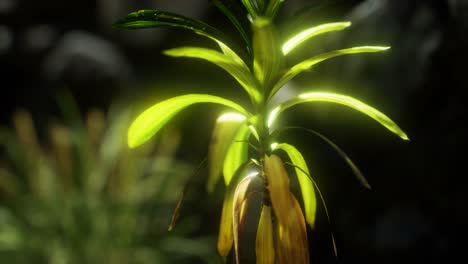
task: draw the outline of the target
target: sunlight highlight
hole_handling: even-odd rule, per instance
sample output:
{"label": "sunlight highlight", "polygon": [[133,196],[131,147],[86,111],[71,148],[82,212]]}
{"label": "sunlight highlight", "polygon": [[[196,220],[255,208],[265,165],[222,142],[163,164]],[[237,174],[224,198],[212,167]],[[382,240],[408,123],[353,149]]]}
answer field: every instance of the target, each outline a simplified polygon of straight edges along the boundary
{"label": "sunlight highlight", "polygon": [[270,128],[273,124],[280,112],[281,108],[279,105],[278,107],[277,107],[271,111],[268,118],[267,123],[268,128]]}
{"label": "sunlight highlight", "polygon": [[215,121],[218,122],[241,122],[246,120],[246,117],[243,115],[239,113],[232,112],[228,112],[228,113],[223,114]]}
{"label": "sunlight highlight", "polygon": [[317,35],[332,31],[342,30],[350,26],[352,22],[338,22],[334,23],[330,23],[324,24],[310,28],[304,30],[294,36],[288,40],[283,44],[282,50],[284,55],[286,55],[296,47],[307,40]]}

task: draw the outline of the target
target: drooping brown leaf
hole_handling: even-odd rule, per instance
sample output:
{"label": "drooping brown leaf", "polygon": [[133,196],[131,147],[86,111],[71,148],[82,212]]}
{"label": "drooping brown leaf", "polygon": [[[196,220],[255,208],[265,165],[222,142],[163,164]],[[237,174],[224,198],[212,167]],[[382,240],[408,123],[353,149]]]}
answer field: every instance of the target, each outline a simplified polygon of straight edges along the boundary
{"label": "drooping brown leaf", "polygon": [[284,167],[282,160],[278,156],[273,154],[272,156],[265,155],[264,166],[264,170],[267,182],[268,189],[274,212],[280,223],[284,224],[288,223],[288,216],[290,207],[289,194],[289,180],[287,172]]}
{"label": "drooping brown leaf", "polygon": [[307,240],[306,226],[303,213],[299,204],[291,192],[288,200],[290,203],[290,208],[288,216],[288,221],[285,225],[279,222],[276,223],[275,242],[275,256],[277,256],[277,263],[286,263],[305,264],[309,263],[308,241]]}
{"label": "drooping brown leaf", "polygon": [[[218,237],[218,242],[217,246],[218,252],[221,256],[226,257],[231,249],[234,241],[233,226],[233,207],[235,200],[235,196],[238,188],[239,180],[245,175],[246,169],[253,163],[249,161],[241,165],[234,176],[227,189],[225,195],[221,217],[220,227]],[[242,197],[242,201],[238,205],[238,210],[242,210],[242,202],[246,198]]]}
{"label": "drooping brown leaf", "polygon": [[248,189],[251,183],[256,180],[258,180],[261,178],[257,175],[252,175],[245,178],[238,184],[236,189],[234,195],[232,210],[232,229],[234,241],[236,263],[239,264],[239,228],[242,221],[240,217],[243,205],[246,198]]}

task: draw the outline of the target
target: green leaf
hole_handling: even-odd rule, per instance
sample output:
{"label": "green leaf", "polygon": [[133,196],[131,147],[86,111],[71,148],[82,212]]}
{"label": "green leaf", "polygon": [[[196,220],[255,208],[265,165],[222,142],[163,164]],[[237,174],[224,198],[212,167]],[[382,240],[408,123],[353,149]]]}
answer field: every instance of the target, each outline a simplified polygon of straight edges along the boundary
{"label": "green leaf", "polygon": [[318,35],[333,31],[343,30],[351,25],[351,22],[336,22],[334,23],[329,23],[323,24],[303,30],[287,40],[282,47],[282,51],[285,56],[298,46],[308,40]]}
{"label": "green leaf", "polygon": [[265,12],[265,16],[270,17],[268,18],[273,19],[276,15],[278,11],[282,4],[283,4],[284,0],[271,0],[269,3],[267,8]]}
{"label": "green leaf", "polygon": [[338,50],[325,53],[318,55],[297,64],[288,70],[279,80],[275,85],[271,92],[270,91],[269,98],[270,98],[285,84],[300,73],[304,71],[309,69],[316,64],[334,57],[350,54],[363,53],[368,53],[379,52],[384,51],[389,49],[389,47],[371,46],[363,46],[361,47],[356,47]]}
{"label": "green leaf", "polygon": [[[293,164],[286,162],[285,164],[289,165],[295,168],[300,170],[307,175],[308,175],[309,178],[313,183],[322,203],[323,204],[325,213],[327,217],[328,223],[331,224],[330,216],[326,202],[322,193],[315,180],[301,168]],[[333,233],[334,232],[330,232],[332,242],[332,246],[334,251],[335,256],[338,256],[338,254],[335,239]]]}
{"label": "green leaf", "polygon": [[217,120],[213,132],[209,148],[209,174],[207,184],[207,191],[212,192],[216,184],[221,176],[226,155],[232,143],[234,143],[236,139],[235,137],[238,131],[246,119],[247,118],[243,115],[233,112],[222,114]]}
{"label": "green leaf", "polygon": [[266,18],[258,17],[260,18],[255,19],[253,25],[253,37],[254,59],[254,73],[258,81],[264,85],[269,83],[272,79],[276,77],[278,72],[279,72],[282,60],[282,56],[277,36],[273,26],[270,20]]}
{"label": "green leaf", "polygon": [[258,15],[258,10],[255,3],[253,2],[256,0],[241,0],[243,4],[246,8],[248,12],[252,18],[253,19],[255,19]]}
{"label": "green leaf", "polygon": [[165,100],[152,106],[139,115],[131,125],[128,132],[128,143],[129,147],[133,148],[145,142],[155,134],[169,121],[179,112],[189,106],[196,103],[213,103],[225,105],[247,116],[250,115],[242,106],[224,98],[206,94],[188,94]]}
{"label": "green leaf", "polygon": [[301,127],[284,127],[280,129],[282,131],[290,129],[300,129],[312,134],[318,137],[324,141],[332,147],[345,161],[351,169],[356,177],[361,183],[365,188],[371,189],[371,187],[367,180],[364,176],[360,170],[346,153],[338,146],[331,140],[322,134],[314,130]]}
{"label": "green leaf", "polygon": [[202,59],[210,62],[220,67],[226,71],[237,80],[252,99],[256,102],[260,101],[260,96],[259,92],[256,88],[257,86],[256,81],[253,77],[245,63],[240,63],[234,60],[229,56],[216,51],[211,49],[194,47],[181,47],[178,48],[167,50],[163,53],[169,56],[178,57],[186,57]]}
{"label": "green leaf", "polygon": [[271,126],[274,121],[280,113],[289,108],[295,105],[310,102],[329,102],[344,105],[356,110],[370,117],[404,140],[409,140],[408,136],[400,129],[400,127],[384,114],[376,109],[360,101],[349,96],[334,93],[322,92],[312,92],[299,95],[298,97],[285,102],[274,109],[271,112],[268,119],[268,126]]}
{"label": "green leaf", "polygon": [[137,29],[161,27],[170,27],[186,29],[192,31],[197,34],[208,38],[214,41],[218,44],[225,54],[231,56],[237,60],[241,60],[237,54],[225,43],[232,43],[232,41],[223,33],[217,29],[201,21],[183,16],[178,14],[157,10],[141,10],[132,13],[114,23],[114,27],[129,29]]}
{"label": "green leaf", "polygon": [[112,25],[115,27],[129,29],[156,28],[154,27],[170,27],[181,28],[193,31],[197,34],[207,37],[213,40],[218,40],[225,41],[229,39],[221,32],[215,28],[201,21],[183,16],[178,14],[157,10],[140,10],[129,14],[124,18],[119,20]]}
{"label": "green leaf", "polygon": [[239,20],[236,17],[220,0],[212,0],[213,4],[228,18],[240,34],[246,45],[247,46],[247,50],[250,52],[252,48],[251,49],[252,45],[249,36]]}
{"label": "green leaf", "polygon": [[291,145],[286,143],[281,143],[279,144],[272,144],[272,150],[278,149],[283,150],[289,157],[292,163],[296,166],[303,169],[302,170],[295,168],[296,173],[299,182],[304,203],[305,215],[306,220],[309,225],[313,228],[314,227],[317,207],[317,199],[312,181],[309,177],[310,173],[306,163],[302,155],[298,149]]}
{"label": "green leaf", "polygon": [[235,136],[234,140],[229,147],[228,151],[225,157],[223,167],[223,175],[225,180],[225,184],[229,185],[234,174],[239,168],[248,158],[248,141],[251,132],[245,122],[238,130]]}

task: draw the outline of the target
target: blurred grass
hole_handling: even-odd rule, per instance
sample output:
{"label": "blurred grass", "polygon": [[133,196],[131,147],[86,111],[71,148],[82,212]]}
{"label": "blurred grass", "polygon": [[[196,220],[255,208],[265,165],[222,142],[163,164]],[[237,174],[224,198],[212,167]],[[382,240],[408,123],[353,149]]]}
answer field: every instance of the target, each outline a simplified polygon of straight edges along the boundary
{"label": "blurred grass", "polygon": [[179,142],[179,132],[169,128],[160,139],[137,149],[130,150],[126,145],[126,132],[132,115],[130,110],[122,105],[113,107],[107,114],[97,110],[90,111],[82,118],[70,94],[61,94],[58,101],[63,114],[63,123],[54,121],[47,125],[41,124],[37,127],[44,127],[45,139],[40,140],[30,113],[23,110],[17,111],[12,118],[14,128],[0,127],[0,147],[4,153],[0,162],[0,263],[198,263],[215,263],[219,261],[213,247],[214,237],[194,237],[194,232],[201,224],[200,215],[186,215],[179,222],[175,231],[167,232],[173,207],[187,180],[191,176],[193,167],[174,158]]}

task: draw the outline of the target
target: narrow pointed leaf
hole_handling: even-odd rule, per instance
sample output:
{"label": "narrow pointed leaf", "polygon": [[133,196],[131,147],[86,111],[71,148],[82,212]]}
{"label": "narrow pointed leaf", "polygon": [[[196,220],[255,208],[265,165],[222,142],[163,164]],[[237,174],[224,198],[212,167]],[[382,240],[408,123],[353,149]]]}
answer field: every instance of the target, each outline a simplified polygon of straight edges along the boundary
{"label": "narrow pointed leaf", "polygon": [[223,113],[217,120],[213,131],[209,148],[209,174],[207,182],[207,188],[208,192],[212,192],[214,187],[220,178],[223,168],[224,161],[227,154],[228,150],[232,143],[234,143],[236,134],[240,127],[242,125],[246,118],[245,116],[237,113]]}
{"label": "narrow pointed leaf", "polygon": [[128,144],[131,148],[136,147],[146,141],[159,131],[159,130],[179,112],[187,107],[196,103],[212,103],[225,105],[247,116],[249,116],[248,112],[241,106],[229,100],[216,96],[204,94],[191,94],[174,97],[156,104],[149,108],[139,115],[131,125],[128,132]]}
{"label": "narrow pointed leaf", "polygon": [[353,173],[363,186],[369,189],[371,189],[371,187],[367,180],[363,174],[357,166],[345,152],[337,145],[331,140],[322,134],[314,130],[301,127],[286,127],[282,129],[300,129],[312,134],[318,137],[324,141],[332,147],[343,159],[346,162],[353,172]]}
{"label": "narrow pointed leaf", "polygon": [[387,116],[381,112],[374,108],[356,99],[349,96],[334,93],[322,92],[313,92],[299,95],[297,98],[289,100],[284,103],[280,105],[272,111],[268,119],[272,124],[280,113],[289,108],[295,105],[304,103],[313,102],[329,102],[342,105],[347,106],[360,112],[370,117],[398,136],[404,140],[409,140],[408,136],[400,128],[400,127]]}
{"label": "narrow pointed leaf", "polygon": [[156,28],[154,27],[171,27],[189,30],[197,34],[208,38],[214,41],[218,44],[225,54],[231,56],[237,60],[241,58],[228,46],[224,43],[233,43],[224,33],[213,27],[201,21],[183,16],[181,15],[169,12],[157,10],[140,10],[129,14],[125,18],[121,19],[114,23],[114,27],[129,29]]}
{"label": "narrow pointed leaf", "polygon": [[252,175],[245,178],[238,184],[234,194],[233,203],[232,213],[233,223],[232,227],[233,227],[234,246],[235,250],[235,255],[236,263],[239,264],[239,222],[241,221],[240,216],[242,207],[247,195],[247,192],[251,183],[255,180],[259,179],[259,175]]}
{"label": "narrow pointed leaf", "polygon": [[248,144],[247,142],[250,136],[250,131],[247,125],[243,123],[237,131],[233,141],[230,145],[228,150],[224,159],[223,168],[223,174],[226,186],[230,183],[232,178],[235,173],[244,162],[248,160]]}
{"label": "narrow pointed leaf", "polygon": [[262,208],[256,236],[256,264],[274,264],[275,262],[273,232],[273,228],[271,211],[271,207],[263,204]]}
{"label": "narrow pointed leaf", "polygon": [[264,12],[265,6],[266,8],[266,3],[264,3],[268,0],[254,0],[256,4],[258,12],[261,14],[265,13]]}
{"label": "narrow pointed leaf", "polygon": [[248,12],[253,19],[257,17],[258,15],[258,11],[255,3],[253,2],[256,0],[241,0],[243,4],[246,8]]}
{"label": "narrow pointed leaf", "polygon": [[226,41],[228,38],[222,32],[211,26],[201,21],[183,16],[181,15],[169,12],[157,10],[141,10],[128,14],[126,18],[121,19],[114,23],[114,27],[129,29],[154,28],[157,27],[170,27],[181,28],[193,31],[197,34],[202,35],[211,39],[214,40]]}
{"label": "narrow pointed leaf", "polygon": [[267,182],[267,186],[272,204],[275,214],[278,219],[280,223],[287,223],[288,219],[289,209],[290,205],[289,192],[289,180],[287,172],[284,167],[282,160],[276,155],[270,155],[272,156],[265,155],[264,164],[264,170]]}
{"label": "narrow pointed leaf", "polygon": [[292,163],[298,167],[302,168],[304,170],[295,169],[297,177],[299,182],[304,203],[305,214],[307,223],[313,228],[315,223],[316,214],[317,206],[317,199],[314,188],[313,184],[308,175],[310,174],[308,167],[302,155],[298,149],[291,145],[286,143],[282,143],[276,145],[275,149],[280,149],[287,153]]}
{"label": "narrow pointed leaf", "polygon": [[233,208],[234,198],[238,183],[245,176],[247,172],[247,168],[253,163],[249,161],[241,165],[241,167],[237,171],[232,182],[228,186],[226,190],[221,217],[217,246],[218,252],[221,256],[226,257],[231,249],[234,241],[233,228]]}
{"label": "narrow pointed leaf", "polygon": [[207,158],[204,158],[199,164],[197,168],[193,173],[193,174],[185,184],[185,185],[182,191],[179,195],[177,202],[172,214],[171,221],[168,227],[168,231],[172,231],[175,226],[177,221],[180,214],[181,208],[187,193],[190,187],[194,185],[193,182],[194,180],[200,172],[207,160]]}
{"label": "narrow pointed leaf", "polygon": [[284,55],[288,54],[298,46],[308,40],[318,35],[334,31],[342,30],[350,26],[352,22],[337,22],[333,23],[329,23],[323,24],[303,30],[287,40],[282,47],[282,51]]}
{"label": "narrow pointed leaf", "polygon": [[[327,217],[328,223],[331,224],[331,221],[330,216],[326,202],[322,193],[318,185],[314,179],[309,175],[308,175],[311,180],[313,183],[324,207],[324,210]],[[332,246],[334,251],[335,256],[338,256],[336,244],[333,232],[329,232],[331,233]],[[300,170],[306,174],[306,173],[302,168],[298,167],[291,163],[284,163],[286,164],[295,167],[295,168]]]}
{"label": "narrow pointed leaf", "polygon": [[276,15],[279,9],[284,1],[285,0],[271,0],[265,12],[265,15],[271,19],[273,19]]}
{"label": "narrow pointed leaf", "polygon": [[233,195],[233,191],[232,194],[226,193],[224,199],[222,211],[220,224],[218,236],[217,248],[218,252],[221,256],[226,257],[229,253],[232,247],[233,243],[232,217]]}
{"label": "narrow pointed leaf", "polygon": [[384,51],[389,49],[389,47],[373,46],[363,46],[361,47],[356,47],[338,50],[325,53],[318,55],[297,64],[291,68],[283,75],[281,77],[274,87],[269,95],[271,97],[284,85],[300,73],[304,71],[309,69],[316,64],[334,57],[351,54],[364,53],[371,53]]}
{"label": "narrow pointed leaf", "polygon": [[305,264],[309,263],[309,257],[307,236],[306,227],[303,214],[299,204],[293,195],[290,193],[289,201],[290,203],[288,218],[288,223],[283,223],[277,222],[276,227],[276,254],[278,263],[292,263]]}
{"label": "narrow pointed leaf", "polygon": [[282,56],[277,36],[271,21],[266,18],[258,18],[254,20],[253,27],[253,38],[254,60],[254,74],[261,84],[267,84],[278,74],[281,64]]}
{"label": "narrow pointed leaf", "polygon": [[194,47],[182,47],[164,51],[164,54],[175,57],[186,57],[202,59],[210,62],[222,68],[238,81],[251,98],[258,102],[260,99],[260,95],[256,88],[257,87],[256,80],[252,76],[248,68],[244,63],[240,63],[234,60],[227,55],[210,49]]}
{"label": "narrow pointed leaf", "polygon": [[212,0],[213,4],[228,18],[240,34],[245,43],[247,47],[248,51],[251,51],[251,42],[249,36],[239,20],[237,18],[220,0]]}

